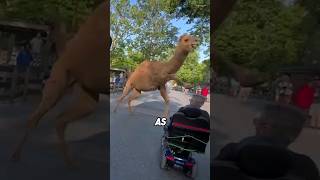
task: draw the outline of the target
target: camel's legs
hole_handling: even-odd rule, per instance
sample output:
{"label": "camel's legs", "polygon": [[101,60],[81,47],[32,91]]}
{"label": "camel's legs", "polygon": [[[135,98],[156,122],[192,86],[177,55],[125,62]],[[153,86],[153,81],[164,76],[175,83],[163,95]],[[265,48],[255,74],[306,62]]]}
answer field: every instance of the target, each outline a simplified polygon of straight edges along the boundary
{"label": "camel's legs", "polygon": [[16,161],[20,159],[20,155],[22,148],[26,141],[28,137],[31,130],[37,126],[41,118],[54,106],[64,93],[65,90],[68,84],[67,81],[67,75],[66,73],[62,71],[62,72],[53,71],[51,75],[51,81],[47,83],[46,84],[43,90],[42,99],[38,107],[37,108],[31,115],[27,121],[27,125],[25,133],[23,137],[18,144],[11,158]]}
{"label": "camel's legs", "polygon": [[165,109],[163,115],[163,117],[168,117],[169,113],[169,97],[165,86],[161,86],[160,89],[160,93],[163,98],[165,102]]}
{"label": "camel's legs", "polygon": [[176,74],[168,74],[167,79],[167,81],[174,80],[174,81],[178,81]]}
{"label": "camel's legs", "polygon": [[59,141],[59,147],[62,152],[66,164],[69,165],[73,165],[72,160],[69,153],[67,145],[65,141],[65,130],[67,126],[70,122],[78,120],[84,117],[94,111],[98,102],[99,93],[89,93],[82,88],[81,88],[79,94],[80,92],[79,96],[75,102],[68,109],[58,116],[56,127],[56,129]]}
{"label": "camel's legs", "polygon": [[122,95],[118,98],[117,103],[113,111],[113,112],[117,112],[116,111],[119,105],[123,100],[129,93],[132,89],[133,87],[127,83],[125,87],[124,88]]}
{"label": "camel's legs", "polygon": [[128,100],[128,108],[129,112],[132,112],[131,103],[131,101],[137,98],[141,95],[141,92],[140,92],[134,88],[133,87],[133,91],[132,91],[130,96]]}

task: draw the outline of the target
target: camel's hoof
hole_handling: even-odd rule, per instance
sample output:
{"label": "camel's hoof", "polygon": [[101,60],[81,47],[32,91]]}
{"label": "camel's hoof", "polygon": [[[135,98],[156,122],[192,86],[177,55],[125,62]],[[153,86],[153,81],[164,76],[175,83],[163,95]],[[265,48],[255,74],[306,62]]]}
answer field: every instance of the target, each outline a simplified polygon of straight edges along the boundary
{"label": "camel's hoof", "polygon": [[163,113],[162,117],[169,119],[168,118],[169,113],[165,112],[167,113]]}
{"label": "camel's hoof", "polygon": [[11,161],[15,162],[19,162],[20,160],[20,153],[19,153],[16,152],[12,154],[10,158]]}

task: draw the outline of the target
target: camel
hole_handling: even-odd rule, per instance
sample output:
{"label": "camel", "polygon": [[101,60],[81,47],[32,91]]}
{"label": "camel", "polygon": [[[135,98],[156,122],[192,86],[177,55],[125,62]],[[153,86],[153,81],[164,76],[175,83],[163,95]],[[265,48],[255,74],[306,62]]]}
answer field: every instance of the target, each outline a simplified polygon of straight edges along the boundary
{"label": "camel", "polygon": [[146,60],[137,66],[135,70],[129,77],[123,91],[121,96],[118,98],[117,103],[113,111],[116,112],[119,105],[128,94],[132,91],[130,96],[128,99],[128,108],[129,112],[132,112],[131,104],[132,100],[136,99],[141,93],[141,91],[153,91],[158,89],[165,103],[165,109],[162,117],[167,117],[169,113],[169,99],[165,84],[171,80],[177,80],[176,73],[183,64],[189,52],[191,52],[195,47],[197,43],[196,38],[190,35],[185,34],[180,37],[173,56],[168,62],[150,61]]}
{"label": "camel", "polygon": [[259,70],[254,70],[243,67],[230,61],[219,59],[219,60],[227,65],[227,66],[231,71],[232,76],[239,82],[241,87],[252,87],[257,86],[263,84],[267,81],[268,81],[270,77],[268,74],[257,71]]}
{"label": "camel", "polygon": [[23,137],[17,146],[11,157],[12,160],[17,161],[19,160],[23,145],[24,145],[32,129],[36,128],[43,116],[51,109],[52,109],[63,96],[68,88],[78,86],[80,90],[77,98],[74,103],[57,117],[56,130],[58,137],[59,143],[58,145],[62,152],[66,164],[73,167],[74,163],[69,153],[67,145],[65,141],[65,130],[67,125],[88,115],[93,112],[98,102],[100,93],[108,93],[107,75],[109,63],[109,49],[111,45],[111,39],[109,35],[109,25],[107,22],[109,10],[108,9],[108,1],[105,1],[97,7],[93,13],[80,28],[73,38],[67,43],[63,52],[53,66],[50,76],[46,83],[42,93],[42,98],[40,103],[36,109],[27,120],[27,126]]}

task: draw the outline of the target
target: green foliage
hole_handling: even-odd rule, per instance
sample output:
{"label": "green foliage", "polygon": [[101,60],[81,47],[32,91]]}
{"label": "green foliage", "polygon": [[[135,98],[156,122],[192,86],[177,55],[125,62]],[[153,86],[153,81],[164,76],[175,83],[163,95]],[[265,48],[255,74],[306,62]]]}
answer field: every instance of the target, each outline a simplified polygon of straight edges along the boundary
{"label": "green foliage", "polygon": [[183,65],[177,73],[177,78],[178,76],[179,80],[187,83],[200,82],[207,80],[206,77],[207,74],[205,70],[208,69],[205,63],[199,63],[198,60],[199,56],[197,52],[195,51],[191,53],[190,53],[186,59],[184,64]]}
{"label": "green foliage", "polygon": [[0,17],[3,19],[11,19],[28,22],[42,24],[49,24],[55,22],[63,22],[70,25],[70,28],[76,28],[91,11],[94,6],[97,2],[97,0],[48,0],[44,1],[32,0],[9,0],[5,1],[0,1],[0,11],[1,9]]}
{"label": "green foliage", "polygon": [[284,7],[279,1],[275,0],[264,1],[258,0],[240,0],[236,6],[234,11],[217,33],[215,45],[220,58],[227,59],[250,68],[257,68],[260,70],[267,72],[273,72],[280,66],[284,64],[289,64],[297,62],[301,56],[306,38],[300,25],[303,21],[305,10],[298,6]]}
{"label": "green foliage", "polygon": [[176,36],[178,29],[169,22],[174,18],[168,14],[163,12],[162,7],[159,0],[138,0],[137,11],[133,15],[133,17],[141,17],[137,21],[137,26],[134,32],[138,32],[136,35],[135,41],[133,45],[135,50],[139,51],[143,54],[145,59],[160,60],[164,58],[165,56],[164,52],[169,48],[173,48],[178,40]]}
{"label": "green foliage", "polygon": [[307,9],[309,13],[317,19],[318,23],[320,22],[320,1],[310,0],[300,0],[300,4]]}
{"label": "green foliage", "polygon": [[138,1],[136,5],[130,4],[130,0],[111,0],[111,34],[113,41],[111,52],[111,56],[112,66],[126,68],[133,68],[138,64],[147,59],[152,60],[161,60],[168,57],[168,49],[172,49],[176,43],[177,37],[176,38],[177,28],[169,23],[172,17],[162,12],[162,8],[158,1],[154,0],[150,1]]}
{"label": "green foliage", "polygon": [[130,0],[111,0],[111,34],[114,40],[111,55],[112,59],[119,59],[129,56],[125,53],[129,51],[132,53],[142,53],[143,57],[142,59],[160,60],[166,57],[165,51],[169,48],[173,48],[176,43],[177,37],[176,38],[177,28],[170,23],[173,17],[165,13],[163,13],[161,5],[158,0],[144,1],[140,0],[134,5],[130,4]]}
{"label": "green foliage", "polygon": [[189,1],[183,0],[163,0],[162,3],[165,10],[167,12],[174,15],[177,18],[188,18],[187,24],[188,23],[193,23],[195,24],[193,28],[192,27],[191,32],[199,37],[201,43],[205,43],[208,46],[210,42],[210,1],[208,0],[187,0]]}
{"label": "green foliage", "polygon": [[320,48],[319,44],[320,40],[320,1],[308,0],[302,0],[304,1],[300,1],[300,3],[307,11],[306,15],[303,22],[302,26],[304,30],[304,33],[308,35],[308,40],[307,40],[305,49],[303,57],[303,63],[306,64],[314,63],[319,64],[320,62],[320,58],[319,60],[320,54]]}
{"label": "green foliage", "polygon": [[[111,51],[111,66],[113,67],[133,69],[144,60],[157,60],[166,61],[173,55],[175,46],[178,38],[177,36],[178,30],[170,21],[177,16],[173,13],[168,13],[168,7],[163,1],[155,0],[138,0],[136,4],[130,4],[130,0],[111,0],[111,35],[114,40]],[[205,71],[206,65],[198,62],[199,60],[198,52],[195,52],[189,55],[184,64],[178,73],[178,78],[184,82],[188,82],[201,81],[205,79]]]}

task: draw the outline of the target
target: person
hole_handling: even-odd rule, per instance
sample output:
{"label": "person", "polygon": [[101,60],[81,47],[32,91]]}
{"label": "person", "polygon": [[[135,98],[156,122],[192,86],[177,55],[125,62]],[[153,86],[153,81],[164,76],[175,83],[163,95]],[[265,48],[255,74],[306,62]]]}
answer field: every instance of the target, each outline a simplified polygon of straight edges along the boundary
{"label": "person", "polygon": [[294,176],[309,180],[320,180],[319,172],[316,165],[311,158],[305,155],[294,152],[289,150],[288,146],[293,143],[302,131],[304,124],[308,117],[303,111],[291,105],[279,104],[269,104],[265,106],[261,112],[253,121],[255,128],[255,135],[245,138],[237,143],[230,143],[223,147],[215,159],[215,161],[234,162],[240,169],[242,173],[250,177],[261,178],[269,178],[282,177],[289,172]]}
{"label": "person", "polygon": [[319,93],[320,87],[320,77],[318,76],[317,75],[314,79],[314,87],[316,91],[315,94],[315,98],[319,98],[320,92]]}
{"label": "person", "polygon": [[208,120],[208,121],[210,120],[210,116],[208,112],[204,110],[203,110],[200,108],[204,105],[206,98],[204,96],[196,94],[193,94],[190,100],[190,104],[180,108],[178,111],[179,112],[185,112],[187,110],[194,109],[199,110],[201,111],[197,111],[191,112],[190,110],[191,115],[191,117],[193,113],[197,113],[199,112],[201,113],[200,116]]}
{"label": "person", "polygon": [[196,94],[201,94],[201,89],[202,89],[200,85],[200,83],[198,83],[198,85],[196,87],[196,92],[195,90]]}
{"label": "person", "polygon": [[26,44],[25,44],[18,53],[16,60],[17,62],[17,67],[18,73],[22,73],[26,72],[31,63],[33,59],[33,58],[29,49],[28,45]]}
{"label": "person", "polygon": [[314,101],[314,99],[316,91],[311,80],[306,80],[307,82],[299,89],[297,91],[294,95],[293,98],[293,104],[298,107],[300,108],[308,114],[309,114],[310,108]]}
{"label": "person", "polygon": [[122,71],[119,75],[119,76],[121,80],[124,76],[124,73]]}
{"label": "person", "polygon": [[30,41],[32,56],[33,54],[33,59],[38,60],[42,46],[43,40],[42,42],[41,35],[40,33],[36,33],[38,34]]}
{"label": "person", "polygon": [[125,77],[123,72],[121,72],[119,76],[119,87],[123,87],[125,82]]}
{"label": "person", "polygon": [[120,77],[118,76],[116,76],[115,80],[115,84],[116,88],[120,88]]}
{"label": "person", "polygon": [[290,75],[288,74],[286,74],[282,76],[281,77],[278,81],[277,85],[276,86],[276,92],[275,101],[278,102],[288,104],[291,102],[293,91],[293,84],[291,82]]}
{"label": "person", "polygon": [[231,78],[231,83],[230,81],[231,85],[231,93],[230,91],[231,96],[236,97],[238,93],[239,89],[239,83],[233,78]]}
{"label": "person", "polygon": [[182,85],[181,88],[182,88],[182,92],[185,94],[187,94],[186,91],[185,87]]}
{"label": "person", "polygon": [[239,93],[238,92],[238,97],[240,100],[245,102],[246,101],[247,101],[251,93],[252,89],[252,87],[246,87],[240,86]]}
{"label": "person", "polygon": [[201,94],[204,98],[205,96],[206,102],[207,100],[207,95],[209,94],[209,90],[207,85],[204,85],[204,86],[201,91]]}

